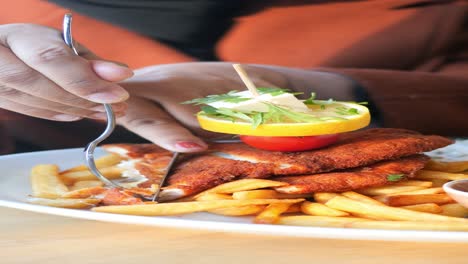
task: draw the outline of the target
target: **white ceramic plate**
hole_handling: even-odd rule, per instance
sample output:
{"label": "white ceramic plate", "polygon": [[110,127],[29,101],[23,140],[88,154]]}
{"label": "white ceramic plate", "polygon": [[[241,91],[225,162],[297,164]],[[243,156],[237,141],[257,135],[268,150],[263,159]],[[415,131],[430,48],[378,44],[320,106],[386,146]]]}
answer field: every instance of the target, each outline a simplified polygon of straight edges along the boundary
{"label": "white ceramic plate", "polygon": [[1,156],[0,157],[0,206],[8,207],[41,213],[93,220],[164,227],[189,228],[218,231],[299,237],[342,239],[371,240],[413,241],[430,242],[468,242],[468,232],[443,232],[421,231],[402,231],[332,228],[285,226],[251,224],[251,218],[225,217],[204,213],[200,213],[174,217],[147,217],[98,213],[86,210],[64,209],[28,204],[25,199],[30,194],[29,171],[34,165],[44,163],[59,164],[62,170],[82,163],[82,149],[68,149]]}

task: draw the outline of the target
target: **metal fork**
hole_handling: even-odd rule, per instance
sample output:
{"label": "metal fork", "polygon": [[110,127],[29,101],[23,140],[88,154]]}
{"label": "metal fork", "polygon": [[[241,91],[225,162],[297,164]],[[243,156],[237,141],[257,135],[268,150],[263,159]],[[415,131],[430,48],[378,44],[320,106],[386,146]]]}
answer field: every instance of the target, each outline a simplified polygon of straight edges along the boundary
{"label": "metal fork", "polygon": [[[85,158],[85,162],[91,172],[101,181],[105,184],[109,186],[115,187],[121,189],[126,189],[126,188],[106,178],[98,169],[95,163],[94,155],[95,149],[97,145],[110,136],[114,129],[116,124],[115,116],[112,108],[110,104],[104,104],[107,120],[107,124],[105,129],[103,133],[97,138],[86,146],[84,150]],[[72,34],[72,13],[68,13],[64,15],[63,26],[63,37],[64,41],[72,50],[75,54],[79,56],[78,51],[74,45]],[[161,180],[158,188],[152,197],[152,198],[145,197],[141,195],[136,195],[140,198],[147,200],[156,201],[158,200],[161,189],[165,182],[165,180],[172,170],[177,160],[179,153],[175,152],[173,155],[164,175]]]}
{"label": "metal fork", "polygon": [[[94,152],[97,145],[107,138],[113,131],[115,127],[115,116],[112,108],[110,104],[104,104],[107,120],[107,124],[105,129],[103,133],[97,138],[86,146],[84,150],[85,156],[85,162],[91,172],[100,180],[107,185],[119,188],[123,188],[121,186],[109,180],[103,175],[99,171],[96,166],[94,158]],[[72,35],[72,13],[68,13],[64,15],[63,26],[63,38],[66,44],[71,48],[75,55],[79,56],[78,50],[75,47]]]}

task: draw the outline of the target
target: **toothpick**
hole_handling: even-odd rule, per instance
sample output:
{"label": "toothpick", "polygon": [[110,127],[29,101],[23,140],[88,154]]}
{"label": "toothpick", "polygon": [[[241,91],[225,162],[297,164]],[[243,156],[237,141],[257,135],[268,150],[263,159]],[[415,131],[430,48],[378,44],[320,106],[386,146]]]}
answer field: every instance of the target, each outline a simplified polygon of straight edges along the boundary
{"label": "toothpick", "polygon": [[258,97],[259,95],[259,94],[255,86],[245,71],[240,64],[233,64],[233,66],[236,71],[250,92],[253,96],[254,97]]}

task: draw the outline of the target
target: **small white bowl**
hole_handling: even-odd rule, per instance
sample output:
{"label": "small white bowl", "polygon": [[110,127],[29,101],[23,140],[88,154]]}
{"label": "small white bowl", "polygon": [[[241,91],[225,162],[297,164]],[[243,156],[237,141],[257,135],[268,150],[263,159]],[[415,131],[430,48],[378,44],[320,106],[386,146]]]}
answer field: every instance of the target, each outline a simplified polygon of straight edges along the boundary
{"label": "small white bowl", "polygon": [[463,184],[465,189],[468,189],[468,179],[463,179],[465,180],[457,180],[449,182],[443,185],[443,188],[445,192],[457,202],[467,208],[468,208],[468,191],[464,191],[459,189],[457,189],[457,185],[459,185]]}

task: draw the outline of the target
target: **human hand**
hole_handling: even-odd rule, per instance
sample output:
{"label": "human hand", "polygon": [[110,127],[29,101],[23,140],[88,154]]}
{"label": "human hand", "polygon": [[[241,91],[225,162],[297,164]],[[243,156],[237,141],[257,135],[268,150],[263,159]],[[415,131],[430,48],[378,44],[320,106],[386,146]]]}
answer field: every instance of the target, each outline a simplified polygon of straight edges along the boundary
{"label": "human hand", "polygon": [[51,120],[64,121],[74,121],[84,117],[101,119],[105,117],[103,103],[112,103],[114,110],[118,116],[123,114],[126,108],[124,101],[128,98],[128,93],[117,83],[133,75],[132,71],[126,67],[102,60],[80,45],[76,45],[81,56],[76,56],[64,42],[60,32],[54,29],[42,26],[30,24],[9,24],[0,26],[0,108],[32,116]]}
{"label": "human hand", "polygon": [[[148,67],[135,71],[135,76],[120,84],[130,92],[131,97],[128,101],[129,106],[125,116],[118,119],[118,123],[137,134],[171,151],[184,152],[194,152],[204,150],[207,146],[199,137],[212,137],[216,134],[205,131],[200,128],[194,114],[199,111],[199,107],[181,103],[195,98],[204,97],[210,94],[222,94],[232,90],[242,90],[246,88],[230,63],[181,63]],[[246,66],[250,77],[256,85],[271,87],[280,85],[284,82],[276,75],[267,71],[258,71]]]}

